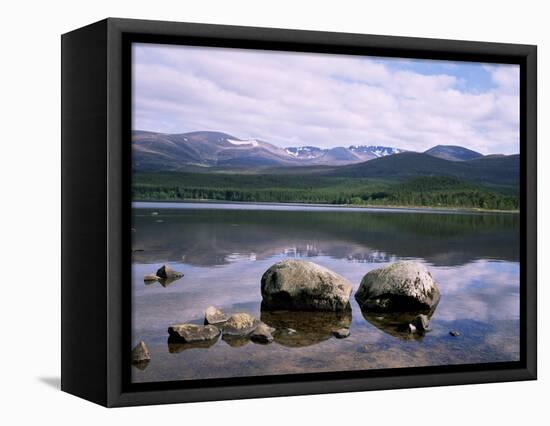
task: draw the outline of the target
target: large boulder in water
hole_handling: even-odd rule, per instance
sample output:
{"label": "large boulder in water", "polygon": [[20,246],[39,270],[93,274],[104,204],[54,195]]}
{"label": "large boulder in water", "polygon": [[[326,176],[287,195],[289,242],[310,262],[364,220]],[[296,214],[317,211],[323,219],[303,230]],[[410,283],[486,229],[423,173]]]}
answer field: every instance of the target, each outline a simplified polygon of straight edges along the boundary
{"label": "large boulder in water", "polygon": [[364,276],[355,297],[362,310],[381,312],[397,312],[428,311],[434,309],[440,298],[440,293],[436,283],[427,269],[423,264],[411,261],[401,261],[384,267],[371,271]]}
{"label": "large boulder in water", "polygon": [[352,289],[352,285],[345,278],[326,268],[311,262],[300,260],[284,260],[270,267],[263,275],[261,280],[262,308],[274,310],[299,310],[340,311],[350,309],[349,300]]}

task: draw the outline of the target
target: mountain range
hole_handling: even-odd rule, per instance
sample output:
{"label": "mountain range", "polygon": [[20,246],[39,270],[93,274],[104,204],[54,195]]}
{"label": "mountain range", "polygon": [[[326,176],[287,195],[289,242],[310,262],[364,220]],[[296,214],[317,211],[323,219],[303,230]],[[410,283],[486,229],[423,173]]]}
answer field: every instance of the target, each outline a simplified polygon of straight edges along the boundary
{"label": "mountain range", "polygon": [[384,146],[351,145],[347,147],[321,148],[312,145],[306,146],[281,148],[267,142],[254,139],[243,140],[222,132],[200,131],[181,134],[167,134],[134,130],[132,143],[134,171],[206,171],[211,169],[257,171],[269,174],[315,174],[319,176],[347,178],[369,178],[391,180],[405,180],[419,176],[448,176],[465,181],[493,186],[516,187],[519,181],[519,155],[484,155],[461,146],[438,145],[422,153]]}
{"label": "mountain range", "polygon": [[138,170],[177,170],[188,166],[211,167],[231,167],[302,166],[316,166],[320,165],[337,166],[359,163],[386,156],[404,152],[404,150],[398,148],[382,146],[365,146],[353,145],[346,147],[322,148],[310,146],[280,148],[270,143],[264,141],[253,139],[244,140],[222,132],[200,131],[181,134],[169,134],[141,131],[134,131],[132,135],[132,147],[134,168]]}

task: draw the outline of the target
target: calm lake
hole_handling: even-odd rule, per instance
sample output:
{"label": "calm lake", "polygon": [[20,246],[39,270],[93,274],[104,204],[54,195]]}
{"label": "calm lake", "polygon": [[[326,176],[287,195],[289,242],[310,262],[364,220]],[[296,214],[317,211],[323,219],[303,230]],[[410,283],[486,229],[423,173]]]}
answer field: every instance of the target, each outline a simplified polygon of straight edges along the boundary
{"label": "calm lake", "polygon": [[[519,215],[443,212],[434,212],[299,206],[183,203],[133,203],[133,345],[143,339],[149,347],[152,359],[144,369],[132,367],[132,381],[143,382],[353,370],[512,361],[519,361]],[[429,268],[441,291],[441,300],[431,319],[432,332],[413,337],[398,331],[400,318],[362,313],[353,296],[362,278],[368,271],[402,259],[421,261]],[[261,312],[260,278],[272,264],[286,258],[299,258],[320,264],[342,275],[354,285],[350,314],[278,313]],[[211,345],[201,347],[168,343],[167,326],[184,322],[203,323],[205,309],[212,304],[228,313],[246,312],[277,328],[293,328],[297,333],[276,335],[273,344],[262,345],[247,341],[226,341],[221,338]],[[144,284],[143,275],[153,273],[165,263],[184,273],[185,277],[170,283]],[[350,325],[351,336],[344,339],[333,338],[332,329]],[[449,336],[451,330],[460,331],[460,337]]]}

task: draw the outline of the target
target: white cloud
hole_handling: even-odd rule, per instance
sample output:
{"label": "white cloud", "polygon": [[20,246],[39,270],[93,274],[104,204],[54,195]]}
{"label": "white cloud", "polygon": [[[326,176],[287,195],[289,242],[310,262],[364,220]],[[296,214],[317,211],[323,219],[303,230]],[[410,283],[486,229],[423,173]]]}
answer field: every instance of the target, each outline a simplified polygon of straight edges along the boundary
{"label": "white cloud", "polygon": [[482,91],[464,90],[464,80],[448,74],[425,75],[410,69],[395,66],[395,60],[338,55],[326,55],[175,46],[137,45],[134,49],[134,128],[174,133],[198,130],[216,130],[226,132],[236,137],[265,140],[280,146],[299,145],[338,146],[356,144],[383,144],[421,151],[438,144],[457,144],[486,153],[515,153],[519,151],[519,67],[503,65],[483,67],[493,84]]}

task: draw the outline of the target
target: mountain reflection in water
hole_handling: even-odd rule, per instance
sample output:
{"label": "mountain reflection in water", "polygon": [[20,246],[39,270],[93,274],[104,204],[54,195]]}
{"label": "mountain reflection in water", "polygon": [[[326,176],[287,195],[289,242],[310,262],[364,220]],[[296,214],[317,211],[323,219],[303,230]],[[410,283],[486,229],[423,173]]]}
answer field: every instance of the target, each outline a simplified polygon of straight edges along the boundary
{"label": "mountain reflection in water", "polygon": [[[161,259],[176,262],[183,260],[187,263],[196,266],[211,266],[222,265],[243,259],[264,259],[283,253],[296,257],[315,257],[320,255],[363,262],[384,262],[407,257],[422,258],[436,266],[452,266],[464,264],[482,258],[517,261],[519,255],[518,234],[519,216],[514,214],[454,214],[333,212],[286,211],[206,210],[163,210],[152,220],[150,210],[135,210],[134,221],[135,233],[134,248],[141,250],[134,253],[134,260],[139,263],[157,262]],[[164,222],[158,224],[155,220],[161,216]]]}

